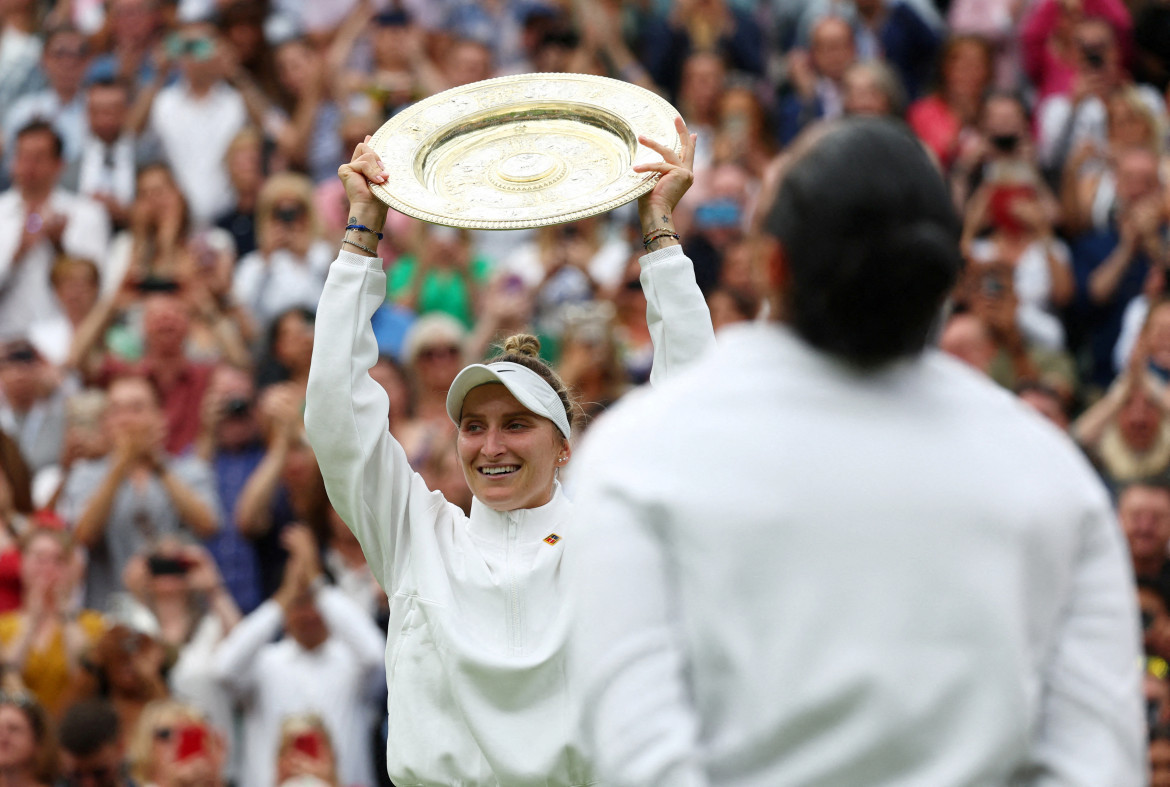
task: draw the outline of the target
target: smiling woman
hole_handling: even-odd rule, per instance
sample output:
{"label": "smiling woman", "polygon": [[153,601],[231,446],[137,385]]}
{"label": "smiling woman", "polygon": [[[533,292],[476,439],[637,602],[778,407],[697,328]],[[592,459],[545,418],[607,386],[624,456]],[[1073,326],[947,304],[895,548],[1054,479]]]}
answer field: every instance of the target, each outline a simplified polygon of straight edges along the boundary
{"label": "smiling woman", "polygon": [[[563,382],[538,357],[540,342],[527,334],[510,338],[500,359],[464,368],[449,385],[446,412],[458,428],[456,448],[463,473],[474,496],[469,513],[427,487],[387,428],[388,398],[367,372],[377,361],[377,346],[369,320],[386,293],[382,262],[374,256],[387,208],[373,197],[368,184],[385,182],[382,165],[366,143],[339,172],[351,203],[345,247],[331,267],[317,313],[316,332],[304,420],[333,505],[359,541],[371,569],[391,601],[386,663],[389,688],[387,762],[394,783],[565,787],[595,783],[592,766],[579,748],[574,731],[578,700],[566,671],[567,615],[560,561],[575,541],[569,518],[572,507],[556,477],[569,460],[575,408]],[[668,376],[700,354],[714,340],[710,316],[672,224],[672,210],[691,183],[694,140],[679,119],[680,155],[652,140],[640,140],[664,159],[634,169],[661,175],[652,191],[638,201],[648,253],[640,260],[649,327],[655,348],[652,381]]]}
{"label": "smiling woman", "polygon": [[551,501],[557,470],[567,462],[571,453],[569,438],[574,406],[560,378],[539,359],[540,340],[528,334],[512,335],[504,344],[504,355],[489,365],[473,364],[462,371],[452,384],[447,403],[448,414],[459,427],[457,446],[464,472],[474,496],[496,510],[540,507]]}

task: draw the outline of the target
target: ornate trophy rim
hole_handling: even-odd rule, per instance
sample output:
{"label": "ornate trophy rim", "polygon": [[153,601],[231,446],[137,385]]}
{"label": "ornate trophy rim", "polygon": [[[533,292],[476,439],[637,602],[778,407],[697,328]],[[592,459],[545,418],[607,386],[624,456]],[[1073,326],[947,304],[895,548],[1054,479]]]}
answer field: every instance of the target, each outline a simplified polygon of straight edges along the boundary
{"label": "ornate trophy rim", "polygon": [[375,196],[399,212],[432,223],[471,229],[502,230],[525,229],[570,222],[610,211],[650,191],[659,177],[657,173],[636,173],[630,169],[634,164],[662,161],[659,155],[636,141],[641,134],[679,153],[680,147],[674,119],[679,113],[669,102],[644,88],[610,78],[583,74],[533,73],[494,78],[447,90],[413,104],[383,123],[369,143],[385,163],[388,181],[370,186]]}

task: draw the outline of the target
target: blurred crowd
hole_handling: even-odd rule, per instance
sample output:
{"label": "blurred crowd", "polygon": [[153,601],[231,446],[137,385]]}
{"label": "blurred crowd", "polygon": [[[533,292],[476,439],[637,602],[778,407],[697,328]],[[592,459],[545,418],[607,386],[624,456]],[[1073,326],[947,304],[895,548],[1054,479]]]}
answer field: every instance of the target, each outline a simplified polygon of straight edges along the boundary
{"label": "blurred crowd", "polygon": [[[941,346],[1039,411],[1082,448],[1117,498],[1120,522],[1131,547],[1145,634],[1152,781],[1170,786],[1170,152],[1170,2],[1159,0],[0,0],[0,778],[12,785],[383,785],[385,597],[371,577],[360,548],[330,506],[301,422],[317,301],[348,216],[336,169],[390,115],[435,92],[491,77],[537,71],[590,73],[624,80],[663,94],[699,135],[695,184],[674,216],[717,328],[771,314],[770,244],[758,228],[790,146],[806,130],[846,114],[902,117],[936,158],[962,219],[966,273],[938,335]],[[372,321],[382,355],[370,373],[390,395],[389,427],[429,485],[465,509],[471,505],[443,400],[453,376],[512,332],[531,330],[592,417],[648,378],[652,353],[639,277],[640,231],[632,205],[606,215],[532,231],[472,232],[429,225],[392,212],[379,251],[388,272],[385,303]]]}

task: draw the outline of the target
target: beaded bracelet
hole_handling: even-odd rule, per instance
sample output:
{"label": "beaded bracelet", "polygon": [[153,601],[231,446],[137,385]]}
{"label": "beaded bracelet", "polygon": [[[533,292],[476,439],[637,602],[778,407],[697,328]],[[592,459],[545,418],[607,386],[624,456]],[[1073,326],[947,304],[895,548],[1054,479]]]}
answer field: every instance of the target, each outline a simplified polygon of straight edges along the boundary
{"label": "beaded bracelet", "polygon": [[679,235],[676,233],[665,231],[643,238],[643,246],[648,249],[649,245],[658,240],[669,238],[677,241],[681,240]]}
{"label": "beaded bracelet", "polygon": [[350,224],[345,227],[346,230],[357,230],[376,235],[379,241],[383,239],[384,237],[383,233],[371,229],[361,224]]}
{"label": "beaded bracelet", "polygon": [[377,252],[369,247],[345,238],[342,242],[350,245],[360,249],[372,255],[373,256],[377,256]]}

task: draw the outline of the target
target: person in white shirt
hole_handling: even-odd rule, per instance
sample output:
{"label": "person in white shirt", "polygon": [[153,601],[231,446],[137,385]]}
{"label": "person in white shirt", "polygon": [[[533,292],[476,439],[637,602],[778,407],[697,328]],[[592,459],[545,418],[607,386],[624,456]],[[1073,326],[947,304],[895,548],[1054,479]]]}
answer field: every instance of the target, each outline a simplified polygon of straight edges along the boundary
{"label": "person in white shirt", "polygon": [[[221,681],[244,700],[243,763],[241,785],[274,785],[275,765],[281,740],[281,725],[287,716],[311,712],[321,716],[336,744],[341,783],[353,787],[372,787],[376,784],[370,745],[376,680],[383,645],[381,633],[364,611],[348,599],[341,590],[324,584],[315,539],[305,525],[289,525],[282,538],[290,554],[283,582],[277,593],[237,624],[215,653],[214,670]],[[286,636],[273,641],[283,627]]]}
{"label": "person in white shirt", "polygon": [[65,184],[80,193],[102,203],[115,224],[123,226],[129,221],[129,208],[134,199],[136,174],[140,161],[134,136],[124,131],[130,105],[130,90],[127,83],[113,80],[92,82],[86,89],[86,127],[76,166],[70,167]]}
{"label": "person in white shirt", "polygon": [[[1039,104],[1036,114],[1039,161],[1051,172],[1060,173],[1067,158],[1087,143],[1092,143],[1103,156],[1108,150],[1108,115],[1105,101],[1110,94],[1125,86],[1126,82],[1122,53],[1112,26],[1103,18],[1087,17],[1076,24],[1074,57],[1077,70],[1070,93],[1051,95]],[[1135,92],[1161,122],[1166,120],[1165,102],[1155,89],[1143,84],[1134,88]]]}
{"label": "person in white shirt", "polygon": [[203,22],[185,23],[175,35],[173,55],[178,58],[181,79],[172,86],[159,89],[167,78],[166,69],[160,69],[155,83],[147,90],[159,90],[150,107],[149,130],[155,134],[188,202],[195,225],[209,224],[232,205],[232,194],[224,157],[232,140],[245,124],[247,116],[244,102],[239,92],[225,81],[225,59],[215,27]]}
{"label": "person in white shirt", "polygon": [[779,243],[771,260],[780,322],[736,325],[722,331],[718,349],[667,385],[620,405],[592,428],[574,475],[580,541],[567,566],[576,611],[568,669],[584,682],[583,739],[606,785],[868,787],[1017,784],[1128,787],[1145,782],[1146,766],[1137,605],[1125,545],[1103,486],[1064,434],[962,363],[926,346],[962,267],[958,223],[939,172],[907,129],[889,120],[845,119],[798,144],[767,222]]}
{"label": "person in white shirt", "polygon": [[101,205],[89,199],[56,187],[63,168],[61,139],[46,121],[34,121],[17,132],[13,165],[13,188],[0,194],[0,337],[21,333],[33,322],[59,312],[50,281],[50,268],[60,252],[103,262],[110,234],[109,219]]}
{"label": "person in white shirt", "polygon": [[232,295],[235,301],[248,309],[261,334],[267,331],[275,318],[293,308],[314,309],[319,299],[333,254],[329,244],[322,239],[321,225],[312,198],[312,184],[305,176],[292,173],[282,173],[269,177],[257,197],[256,230],[258,249],[240,259],[233,276]]}
{"label": "person in white shirt", "polygon": [[[556,477],[570,460],[573,408],[561,379],[536,356],[540,344],[533,336],[511,336],[499,361],[466,366],[451,383],[445,411],[457,427],[456,451],[473,498],[469,516],[412,472],[402,447],[387,430],[388,397],[368,374],[379,353],[369,319],[385,298],[385,274],[374,250],[388,210],[368,189],[386,178],[373,150],[363,143],[339,171],[350,201],[350,225],[344,250],[332,264],[318,310],[304,421],[332,504],[357,537],[376,578],[391,599],[385,664],[389,687],[387,760],[389,777],[397,784],[567,787],[594,783],[591,763],[582,756],[574,727],[576,691],[564,668],[568,616],[561,567],[564,550],[573,548],[579,531],[567,526],[571,505]],[[678,118],[679,154],[652,140],[639,139],[665,159],[634,170],[662,175],[639,205],[648,252],[640,261],[655,351],[653,381],[670,375],[714,342],[710,316],[673,228],[672,211],[692,180],[694,140]]]}

